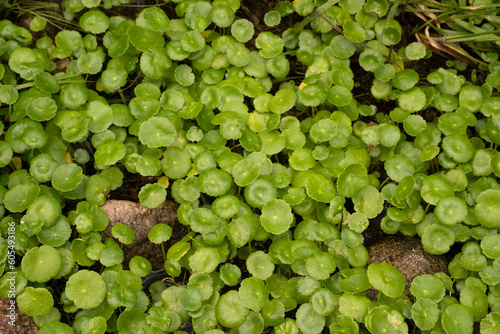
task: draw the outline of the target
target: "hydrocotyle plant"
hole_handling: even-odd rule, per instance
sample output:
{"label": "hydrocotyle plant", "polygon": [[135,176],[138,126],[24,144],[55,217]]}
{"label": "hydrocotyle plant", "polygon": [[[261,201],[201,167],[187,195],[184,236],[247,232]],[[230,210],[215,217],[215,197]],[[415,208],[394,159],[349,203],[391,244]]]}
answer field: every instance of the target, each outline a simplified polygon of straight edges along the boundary
{"label": "hydrocotyle plant", "polygon": [[[403,38],[400,1],[374,0],[280,1],[260,20],[246,14],[238,0],[180,1],[146,7],[133,18],[115,14],[128,1],[64,0],[64,17],[79,27],[35,38],[49,18],[34,13],[28,28],[13,23],[10,16],[0,21],[0,171],[0,270],[0,297],[9,298],[12,276],[17,306],[41,328],[39,333],[260,333],[271,330],[277,333],[383,333],[407,333],[410,329],[433,333],[471,333],[476,322],[484,334],[496,333],[500,322],[500,257],[498,228],[500,224],[500,96],[500,64],[492,54],[485,58],[483,67],[471,70],[466,62],[451,61],[426,71],[418,66],[434,56],[423,44]],[[165,270],[173,284],[157,281],[144,290],[143,281],[153,270],[148,259],[137,256],[125,264],[122,245],[134,242],[135,232],[124,224],[114,225],[111,238],[101,239],[110,221],[100,206],[132,180],[137,186],[136,199],[147,208],[159,207],[168,198],[179,203],[177,218],[190,232],[164,252]],[[374,218],[381,218],[380,229],[385,233],[419,237],[427,253],[453,256],[447,272],[417,277],[406,292],[404,278],[395,267],[385,263],[369,265],[363,234]],[[162,245],[172,237],[171,226],[160,224],[148,231],[149,242]],[[364,295],[370,287],[379,291],[375,302]]]}

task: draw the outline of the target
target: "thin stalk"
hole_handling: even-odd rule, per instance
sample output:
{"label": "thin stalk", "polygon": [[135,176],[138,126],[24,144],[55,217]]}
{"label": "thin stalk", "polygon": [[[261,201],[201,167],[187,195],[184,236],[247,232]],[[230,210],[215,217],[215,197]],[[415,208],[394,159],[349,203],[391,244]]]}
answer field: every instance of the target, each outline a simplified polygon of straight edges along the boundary
{"label": "thin stalk", "polygon": [[378,189],[380,190],[389,180],[389,177],[387,177],[380,185]]}

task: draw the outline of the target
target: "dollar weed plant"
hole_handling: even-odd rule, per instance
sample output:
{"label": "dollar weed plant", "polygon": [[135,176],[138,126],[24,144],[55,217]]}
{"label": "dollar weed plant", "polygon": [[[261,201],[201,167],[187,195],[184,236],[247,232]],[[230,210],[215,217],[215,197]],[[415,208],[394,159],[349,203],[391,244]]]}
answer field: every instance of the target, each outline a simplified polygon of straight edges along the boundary
{"label": "dollar weed plant", "polygon": [[[500,326],[500,156],[500,67],[497,40],[479,40],[476,45],[482,62],[437,61],[431,47],[405,35],[404,18],[411,14],[402,2],[389,0],[303,0],[274,2],[262,18],[246,15],[240,0],[188,1],[175,0],[137,8],[122,0],[66,0],[61,3],[63,17],[72,24],[52,35],[41,35],[51,18],[24,1],[26,12],[34,16],[25,27],[6,14],[23,10],[23,1],[0,1],[6,13],[0,22],[0,231],[0,297],[14,298],[20,311],[33,318],[42,333],[141,333],[349,333],[472,333],[475,322],[483,334],[498,333]],[[169,199],[178,202],[177,218],[190,231],[179,241],[163,249],[164,268],[172,284],[159,281],[145,287],[142,282],[152,273],[152,263],[140,255],[125,263],[122,247],[135,241],[135,233],[127,224],[117,224],[111,229],[112,237],[101,240],[109,221],[101,207],[111,195],[119,194],[130,180],[139,185],[134,196],[146,208],[156,208]],[[449,256],[448,272],[417,276],[405,292],[405,279],[395,267],[386,263],[370,264],[363,234],[375,218],[386,235],[398,234],[419,237],[426,252]],[[483,22],[477,15],[467,28],[483,38],[497,33],[498,23],[491,15]],[[149,242],[163,246],[172,236],[172,227],[159,223],[148,232]],[[499,5],[491,1],[477,3],[489,15]],[[373,287],[379,294],[376,300],[367,299],[364,292]],[[134,18],[119,14],[123,8],[136,8]],[[448,40],[465,40],[458,33]],[[462,18],[452,23],[464,27]],[[14,292],[10,297],[12,276]]]}

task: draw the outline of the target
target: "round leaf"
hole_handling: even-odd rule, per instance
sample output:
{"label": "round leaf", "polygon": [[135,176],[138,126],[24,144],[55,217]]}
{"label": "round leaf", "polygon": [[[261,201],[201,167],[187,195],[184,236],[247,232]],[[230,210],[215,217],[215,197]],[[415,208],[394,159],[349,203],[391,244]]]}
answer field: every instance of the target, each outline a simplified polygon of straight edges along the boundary
{"label": "round leaf", "polygon": [[142,143],[146,145],[151,148],[155,148],[170,145],[175,139],[177,135],[175,128],[172,122],[168,118],[162,117],[152,117],[147,120],[140,125],[138,136]]}
{"label": "round leaf", "polygon": [[479,194],[476,201],[477,203],[474,209],[474,212],[477,218],[482,225],[488,228],[495,228],[500,226],[500,190],[493,189],[489,189]]}
{"label": "round leaf", "polygon": [[245,322],[246,317],[249,313],[249,309],[245,307],[242,301],[239,296],[237,291],[231,290],[225,294],[220,297],[215,308],[215,312],[217,319],[222,326],[229,328],[235,328],[241,325]]}
{"label": "round leaf", "polygon": [[6,209],[12,212],[21,212],[27,209],[37,197],[41,189],[36,185],[32,183],[23,183],[15,186],[11,189],[5,193],[5,196],[3,200],[3,205],[4,203]]}
{"label": "round leaf", "polygon": [[135,234],[133,230],[130,226],[120,223],[115,225],[114,225],[111,230],[112,235],[122,243],[127,245],[132,243],[135,239]]}
{"label": "round leaf", "polygon": [[262,280],[269,278],[272,274],[274,270],[274,263],[271,261],[270,256],[262,251],[258,251],[251,253],[246,262],[247,264],[247,268],[250,273],[253,276]]}
{"label": "round leaf", "polygon": [[267,232],[278,235],[287,231],[291,225],[293,221],[293,215],[290,206],[284,200],[278,199],[272,199],[266,203],[262,209],[262,213],[260,218],[262,226]]}
{"label": "round leaf", "polygon": [[82,182],[83,178],[83,171],[81,167],[73,163],[61,165],[56,168],[53,174],[52,182],[52,186],[57,190],[62,191],[69,191],[74,189]]}
{"label": "round leaf", "polygon": [[454,225],[465,220],[468,214],[467,206],[464,201],[456,197],[441,198],[437,203],[434,213],[440,222],[446,225]]}
{"label": "round leaf", "polygon": [[49,313],[53,306],[54,302],[53,298],[51,294],[48,290],[44,288],[40,288],[26,287],[23,292],[17,298],[17,304],[20,311],[32,317],[43,316]]}
{"label": "round leaf", "polygon": [[108,29],[109,25],[109,19],[104,13],[99,10],[90,10],[82,15],[79,22],[81,27],[86,31],[96,34],[104,33]]}
{"label": "round leaf", "polygon": [[161,243],[169,240],[172,235],[172,229],[169,225],[161,223],[153,226],[148,233],[148,239],[153,243],[157,244],[161,244]]}
{"label": "round leaf", "polygon": [[394,298],[401,296],[404,291],[405,287],[405,280],[403,276],[396,268],[389,264],[385,263],[381,263],[377,264],[369,264],[367,273],[370,284],[372,284],[374,288],[381,291],[389,297]]}
{"label": "round leaf", "polygon": [[469,312],[462,306],[458,304],[454,304],[447,307],[442,316],[441,321],[442,326],[446,333],[463,334],[471,333],[473,329],[473,321],[471,316]]}
{"label": "round leaf", "polygon": [[83,309],[88,309],[96,307],[104,300],[106,291],[106,286],[102,276],[95,272],[86,270],[80,270],[70,277],[66,284],[66,296],[73,301],[76,306]]}
{"label": "round leaf", "polygon": [[189,265],[192,270],[202,273],[210,273],[215,270],[220,261],[220,257],[219,254],[215,248],[207,247],[197,249],[193,255],[189,259]]}

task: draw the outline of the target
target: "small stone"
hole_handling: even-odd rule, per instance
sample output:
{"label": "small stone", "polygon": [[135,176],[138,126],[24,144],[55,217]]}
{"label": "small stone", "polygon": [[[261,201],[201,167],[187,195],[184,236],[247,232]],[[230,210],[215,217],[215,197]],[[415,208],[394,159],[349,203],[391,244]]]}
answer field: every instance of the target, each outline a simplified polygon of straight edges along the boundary
{"label": "small stone", "polygon": [[[388,237],[368,247],[369,260],[369,264],[373,264],[385,262],[393,266],[398,269],[405,279],[405,290],[408,291],[414,278],[424,274],[434,274],[438,272],[448,273],[447,266],[447,262],[444,256],[428,254],[424,249],[419,238],[407,237]],[[372,300],[377,300],[378,291],[370,287],[366,292],[366,296]]]}
{"label": "small stone", "polygon": [[123,245],[122,249],[125,257],[123,264],[126,268],[131,258],[137,255],[142,256],[150,261],[154,270],[164,268],[164,263],[163,252],[160,244],[152,244],[147,237],[150,229],[155,225],[160,223],[167,224],[173,229],[172,237],[163,245],[166,252],[170,246],[181,239],[187,232],[187,228],[178,222],[176,212],[179,205],[173,201],[167,201],[158,207],[153,209],[146,208],[139,203],[122,200],[108,200],[101,208],[108,216],[110,222],[106,230],[102,232],[102,240],[112,237],[111,228],[116,224],[121,223],[130,226],[135,233],[136,237],[134,242],[129,245]]}

